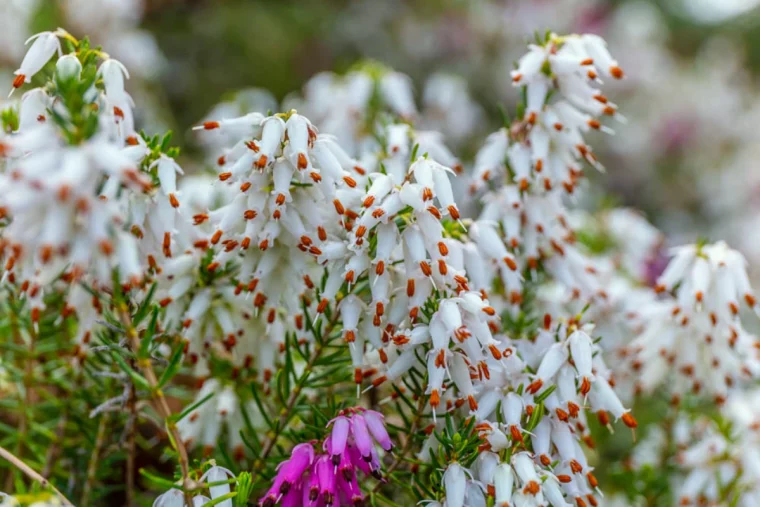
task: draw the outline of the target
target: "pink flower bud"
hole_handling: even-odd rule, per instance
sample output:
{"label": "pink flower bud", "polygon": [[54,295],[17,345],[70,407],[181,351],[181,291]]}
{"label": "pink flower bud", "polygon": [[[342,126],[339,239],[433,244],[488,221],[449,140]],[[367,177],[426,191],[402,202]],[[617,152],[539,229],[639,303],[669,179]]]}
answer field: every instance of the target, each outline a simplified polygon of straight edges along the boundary
{"label": "pink flower bud", "polygon": [[336,479],[332,464],[327,456],[321,456],[316,463],[316,468],[319,484],[319,488],[322,501],[326,506],[330,506],[335,503],[336,483]]}
{"label": "pink flower bud", "polygon": [[331,421],[333,427],[331,435],[331,452],[333,463],[337,465],[338,462],[345,449],[350,429],[350,424],[349,419],[341,415]]}
{"label": "pink flower bud", "polygon": [[376,411],[366,410],[364,416],[369,430],[374,438],[386,452],[391,450],[393,446],[391,439],[384,424],[384,416]]}
{"label": "pink flower bud", "polygon": [[372,450],[372,442],[366,421],[363,415],[355,414],[351,418],[351,426],[352,432],[356,446],[364,460],[368,462],[371,460]]}

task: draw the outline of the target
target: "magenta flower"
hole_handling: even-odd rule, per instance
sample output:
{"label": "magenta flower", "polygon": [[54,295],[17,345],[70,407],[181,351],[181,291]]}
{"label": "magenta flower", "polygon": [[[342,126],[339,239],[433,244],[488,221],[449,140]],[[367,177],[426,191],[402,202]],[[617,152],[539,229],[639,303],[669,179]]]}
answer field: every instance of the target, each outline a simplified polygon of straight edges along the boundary
{"label": "magenta flower", "polygon": [[298,507],[302,505],[303,491],[302,493],[303,485],[299,482],[298,484],[294,485],[282,499],[281,507]]}
{"label": "magenta flower", "polygon": [[260,507],[289,506],[301,505],[309,507],[355,506],[361,505],[364,499],[359,483],[357,470],[368,476],[382,480],[379,455],[374,443],[378,443],[385,451],[391,451],[393,444],[385,427],[383,414],[361,408],[352,408],[340,412],[327,426],[333,428],[321,447],[326,453],[315,455],[314,443],[305,443],[295,446],[289,459],[280,464],[272,486],[259,503]]}
{"label": "magenta flower", "polygon": [[351,419],[351,428],[356,446],[365,461],[370,462],[372,458],[371,454],[372,444],[372,440],[369,433],[366,421],[362,415],[356,414]]}
{"label": "magenta flower", "polygon": [[304,471],[311,465],[314,460],[314,450],[311,443],[305,443],[296,445],[291,453],[291,458],[278,466],[278,473],[274,481],[272,486],[260,503],[264,507],[272,507],[280,501],[283,496],[287,495],[295,483],[300,483]]}
{"label": "magenta flower", "polygon": [[316,466],[319,484],[320,495],[324,504],[327,506],[333,505],[335,498],[336,478],[333,466],[328,456],[324,455],[317,459]]}
{"label": "magenta flower", "polygon": [[373,437],[387,453],[392,449],[393,444],[387,431],[384,424],[384,416],[378,412],[371,410],[366,410],[364,413],[364,417],[367,423],[368,428]]}
{"label": "magenta flower", "polygon": [[316,466],[316,464],[311,467],[306,484],[303,489],[303,505],[307,507],[316,507],[319,503],[319,481]]}
{"label": "magenta flower", "polygon": [[357,478],[349,464],[349,468],[345,471],[351,470],[349,473],[339,473],[338,478],[338,483],[341,495],[341,504],[347,504],[357,506],[362,504],[363,500],[363,495],[359,486]]}
{"label": "magenta flower", "polygon": [[345,449],[350,429],[349,419],[342,415],[340,415],[327,424],[333,423],[333,428],[331,436],[332,446],[331,453],[333,462],[336,466],[340,461],[340,457],[343,453]]}

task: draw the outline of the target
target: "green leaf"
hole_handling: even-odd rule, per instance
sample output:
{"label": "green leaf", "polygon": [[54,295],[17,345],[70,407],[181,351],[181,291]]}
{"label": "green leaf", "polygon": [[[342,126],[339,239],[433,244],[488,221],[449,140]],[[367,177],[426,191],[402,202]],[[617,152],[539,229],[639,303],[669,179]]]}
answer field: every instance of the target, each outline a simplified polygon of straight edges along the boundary
{"label": "green leaf", "polygon": [[173,378],[182,366],[182,360],[184,348],[184,344],[180,344],[175,350],[170,360],[169,364],[160,377],[157,388],[161,388]]}
{"label": "green leaf", "polygon": [[198,408],[215,395],[215,392],[212,392],[207,395],[201,399],[184,409],[181,413],[172,415],[170,419],[174,422],[178,422]]}
{"label": "green leaf", "polygon": [[115,351],[111,351],[111,356],[117,363],[130,377],[137,386],[143,389],[151,391],[151,387],[148,381],[142,376],[128,365],[126,361]]}
{"label": "green leaf", "polygon": [[536,403],[540,403],[546,400],[546,398],[552,394],[556,388],[556,384],[553,384],[548,388],[538,395],[535,399]]}
{"label": "green leaf", "polygon": [[142,336],[140,346],[138,353],[138,357],[142,359],[149,358],[150,354],[150,346],[153,341],[157,326],[158,308],[154,306],[146,333]]}
{"label": "green leaf", "polygon": [[151,308],[152,299],[158,284],[154,283],[149,289],[148,293],[139,307],[135,313],[132,319],[133,324],[136,328],[148,314]]}
{"label": "green leaf", "polygon": [[248,501],[253,491],[253,482],[251,474],[248,472],[241,472],[238,477],[237,485],[236,489],[237,493],[235,500],[235,507],[244,507],[248,505]]}
{"label": "green leaf", "polygon": [[167,131],[163,138],[161,142],[160,150],[165,153],[169,148],[169,144],[171,141],[173,135],[173,131],[169,130],[170,131]]}
{"label": "green leaf", "polygon": [[159,476],[155,475],[143,468],[140,468],[139,471],[140,474],[145,477],[149,480],[165,488],[170,488],[180,489],[179,485],[172,481]]}
{"label": "green leaf", "polygon": [[221,503],[226,500],[234,498],[237,496],[237,493],[238,492],[234,491],[213,499],[209,502],[205,503],[204,506],[210,506],[217,505]]}

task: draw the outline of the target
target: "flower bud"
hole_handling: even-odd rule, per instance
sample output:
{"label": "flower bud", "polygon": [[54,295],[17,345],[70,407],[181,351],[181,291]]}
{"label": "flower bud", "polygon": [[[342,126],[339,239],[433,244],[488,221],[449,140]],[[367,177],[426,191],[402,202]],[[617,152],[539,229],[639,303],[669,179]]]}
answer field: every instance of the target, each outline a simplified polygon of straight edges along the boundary
{"label": "flower bud", "polygon": [[72,54],[67,54],[60,58],[56,63],[56,77],[58,81],[78,80],[82,70],[82,66],[77,57]]}

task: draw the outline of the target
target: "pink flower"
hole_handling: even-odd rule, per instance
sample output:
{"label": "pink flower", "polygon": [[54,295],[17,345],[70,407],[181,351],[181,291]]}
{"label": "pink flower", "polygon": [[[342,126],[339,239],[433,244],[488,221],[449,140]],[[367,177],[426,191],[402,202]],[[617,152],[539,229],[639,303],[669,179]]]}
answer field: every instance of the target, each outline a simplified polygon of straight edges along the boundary
{"label": "pink flower", "polygon": [[342,415],[340,415],[332,420],[333,428],[331,436],[331,445],[332,443],[331,454],[333,459],[333,463],[336,465],[340,462],[340,457],[343,453],[345,449],[350,429],[349,419]]}
{"label": "pink flower", "polygon": [[314,460],[314,450],[311,443],[303,443],[294,447],[290,459],[280,464],[278,468],[278,473],[274,481],[272,486],[260,503],[264,507],[271,507],[277,504],[284,496],[289,497],[294,496],[288,494],[297,482],[300,488],[301,477]]}
{"label": "pink flower", "polygon": [[372,441],[368,429],[366,421],[362,415],[354,414],[351,419],[352,424],[351,428],[356,446],[365,461],[370,462],[371,458]]}
{"label": "pink flower", "polygon": [[391,451],[393,444],[387,431],[384,425],[384,416],[378,412],[370,410],[364,412],[364,417],[367,423],[368,428],[373,437],[385,451]]}
{"label": "pink flower", "polygon": [[327,424],[333,428],[323,444],[324,454],[315,455],[314,443],[305,443],[295,446],[289,459],[279,465],[277,474],[269,491],[259,502],[260,507],[289,506],[301,505],[311,507],[319,507],[359,505],[364,501],[357,474],[357,469],[365,474],[383,480],[380,470],[380,458],[374,444],[376,440],[385,451],[391,451],[393,444],[384,423],[383,415],[375,411],[358,408],[350,408],[341,412]]}
{"label": "pink flower", "polygon": [[329,506],[334,505],[336,488],[336,478],[333,465],[332,464],[327,456],[320,456],[317,461],[315,467],[316,467],[319,484],[319,488],[320,494],[325,505]]}

